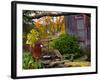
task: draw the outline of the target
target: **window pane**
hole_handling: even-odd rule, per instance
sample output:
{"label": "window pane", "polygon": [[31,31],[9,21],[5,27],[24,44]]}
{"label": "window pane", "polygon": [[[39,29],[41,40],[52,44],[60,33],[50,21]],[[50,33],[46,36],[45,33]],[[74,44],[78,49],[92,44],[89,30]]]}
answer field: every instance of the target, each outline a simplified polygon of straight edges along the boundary
{"label": "window pane", "polygon": [[84,29],[84,20],[83,19],[79,19],[78,21],[77,19],[77,29]]}

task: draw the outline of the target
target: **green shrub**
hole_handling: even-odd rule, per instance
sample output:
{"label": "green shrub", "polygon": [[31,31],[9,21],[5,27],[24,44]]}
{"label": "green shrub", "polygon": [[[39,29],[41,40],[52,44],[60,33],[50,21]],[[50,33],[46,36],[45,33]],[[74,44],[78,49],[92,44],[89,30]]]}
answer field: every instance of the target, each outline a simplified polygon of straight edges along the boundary
{"label": "green shrub", "polygon": [[34,58],[33,60],[31,53],[29,52],[24,52],[23,55],[23,69],[34,69],[43,68],[43,66],[40,62],[35,60]]}
{"label": "green shrub", "polygon": [[62,55],[65,55],[63,56],[70,58],[68,57],[74,56],[78,56],[76,55],[80,54],[80,51],[78,42],[76,37],[68,34],[61,34],[55,41],[54,39],[54,43],[52,47],[58,49]]}
{"label": "green shrub", "polygon": [[90,45],[86,46],[85,48],[81,49],[82,53],[86,56],[87,56],[87,60],[86,58],[87,61],[91,61],[91,50]]}

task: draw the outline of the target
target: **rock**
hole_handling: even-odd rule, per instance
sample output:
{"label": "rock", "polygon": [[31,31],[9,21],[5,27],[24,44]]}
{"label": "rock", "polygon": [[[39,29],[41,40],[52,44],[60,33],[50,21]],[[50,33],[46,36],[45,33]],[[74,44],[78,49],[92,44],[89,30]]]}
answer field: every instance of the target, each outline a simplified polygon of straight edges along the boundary
{"label": "rock", "polygon": [[60,61],[54,61],[56,62],[52,62],[48,65],[51,67],[56,67],[56,68],[60,67],[64,67],[64,62]]}
{"label": "rock", "polygon": [[63,58],[59,51],[54,49],[42,49],[41,59],[48,59],[53,60],[58,59],[62,60]]}
{"label": "rock", "polygon": [[63,67],[64,66],[62,61],[63,59],[63,58],[59,51],[55,49],[43,49],[42,52],[41,59],[40,59],[42,64],[46,67],[44,68],[48,68],[59,67]]}

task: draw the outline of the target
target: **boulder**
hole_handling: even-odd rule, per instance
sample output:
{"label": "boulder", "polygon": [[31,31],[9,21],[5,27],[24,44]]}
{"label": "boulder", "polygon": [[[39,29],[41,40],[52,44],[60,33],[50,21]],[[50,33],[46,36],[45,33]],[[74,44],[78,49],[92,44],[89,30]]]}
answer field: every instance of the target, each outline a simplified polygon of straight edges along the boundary
{"label": "boulder", "polygon": [[40,60],[41,62],[44,66],[46,68],[61,67],[63,67],[63,65],[64,67],[63,62],[61,62],[63,59],[63,57],[58,50],[54,49],[44,49],[43,48],[42,53]]}

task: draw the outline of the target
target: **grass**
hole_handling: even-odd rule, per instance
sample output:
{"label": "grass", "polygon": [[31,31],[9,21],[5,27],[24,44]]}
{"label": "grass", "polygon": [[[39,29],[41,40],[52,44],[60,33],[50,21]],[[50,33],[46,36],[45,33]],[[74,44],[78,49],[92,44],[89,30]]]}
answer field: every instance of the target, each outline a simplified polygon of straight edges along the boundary
{"label": "grass", "polygon": [[66,61],[64,65],[66,66],[73,67],[84,67],[92,65],[91,64],[91,62],[87,61],[76,61],[70,62],[72,61]]}

